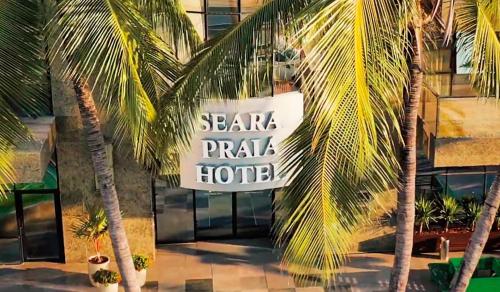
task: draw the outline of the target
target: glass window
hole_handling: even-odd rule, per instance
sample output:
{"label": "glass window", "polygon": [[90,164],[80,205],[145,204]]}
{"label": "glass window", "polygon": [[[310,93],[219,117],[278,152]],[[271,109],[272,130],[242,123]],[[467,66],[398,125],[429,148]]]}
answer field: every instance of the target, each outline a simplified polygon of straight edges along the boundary
{"label": "glass window", "polygon": [[14,194],[7,194],[5,198],[0,200],[0,264],[5,264],[20,263],[22,259],[20,251],[21,250],[18,227],[17,222],[15,202]]}
{"label": "glass window", "polygon": [[208,15],[207,19],[208,33],[208,39],[210,39],[216,36],[220,33],[224,31],[238,22],[238,16],[236,15]]}
{"label": "glass window", "polygon": [[167,188],[162,186],[162,182],[157,178],[155,185],[156,222],[157,230],[157,242],[177,242],[190,241],[194,240],[194,227],[192,194],[192,190],[177,188]]}
{"label": "glass window", "polygon": [[448,172],[447,183],[447,194],[459,199],[465,196],[472,196],[481,199],[483,195],[484,185],[484,172],[479,170],[469,169],[462,170],[451,170]]}
{"label": "glass window", "polygon": [[268,234],[270,230],[272,217],[272,190],[266,190],[262,191],[257,191],[241,192],[237,193],[237,229],[238,235],[262,235],[264,236]]}
{"label": "glass window", "polygon": [[236,0],[208,0],[208,7],[207,12],[210,13],[238,13],[238,1]]}
{"label": "glass window", "polygon": [[186,11],[199,12],[204,12],[204,0],[182,0],[182,2],[183,6]]}
{"label": "glass window", "polygon": [[196,233],[198,238],[221,237],[232,236],[233,232],[232,203],[232,193],[217,192],[213,192],[197,190],[195,193],[196,219]]}

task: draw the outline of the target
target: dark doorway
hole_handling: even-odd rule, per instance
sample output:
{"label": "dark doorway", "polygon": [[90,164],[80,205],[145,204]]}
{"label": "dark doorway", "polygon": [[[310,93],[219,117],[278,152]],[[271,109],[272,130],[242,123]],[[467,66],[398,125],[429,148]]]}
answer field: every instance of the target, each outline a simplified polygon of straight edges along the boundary
{"label": "dark doorway", "polygon": [[195,235],[196,239],[238,238],[247,237],[265,237],[269,235],[272,222],[273,207],[272,207],[274,192],[271,190],[244,192],[213,192],[194,190],[195,224]]}
{"label": "dark doorway", "polygon": [[0,264],[17,264],[26,261],[45,261],[64,262],[60,197],[57,182],[57,171],[55,163],[51,163],[42,182],[14,184],[8,194],[0,199]]}

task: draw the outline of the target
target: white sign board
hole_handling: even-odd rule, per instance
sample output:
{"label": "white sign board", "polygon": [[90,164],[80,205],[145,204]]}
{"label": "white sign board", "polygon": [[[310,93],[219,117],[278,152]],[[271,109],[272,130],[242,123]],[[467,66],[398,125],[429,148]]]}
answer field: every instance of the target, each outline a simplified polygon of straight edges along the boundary
{"label": "white sign board", "polygon": [[290,135],[299,125],[302,121],[303,113],[303,95],[298,92],[290,92],[271,97],[224,101],[219,100],[207,102],[202,108],[201,115],[201,129],[195,132],[191,144],[191,150],[181,156],[180,165],[181,187],[191,189],[213,191],[225,191],[229,192],[262,190],[284,187],[288,180],[279,170],[279,161],[280,143]]}

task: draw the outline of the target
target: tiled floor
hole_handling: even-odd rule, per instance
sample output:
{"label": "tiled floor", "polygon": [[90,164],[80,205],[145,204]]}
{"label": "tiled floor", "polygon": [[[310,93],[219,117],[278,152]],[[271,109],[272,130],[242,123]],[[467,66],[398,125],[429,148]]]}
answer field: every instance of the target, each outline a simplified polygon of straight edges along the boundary
{"label": "tiled floor", "polygon": [[[187,244],[158,246],[156,261],[148,272],[148,284],[142,291],[202,292],[219,291],[258,292],[317,292],[326,290],[311,283],[299,287],[280,264],[277,250],[272,249],[267,241],[249,240],[213,242],[202,242]],[[85,264],[26,263],[18,266],[1,266],[0,271],[0,291],[95,291],[89,286]],[[393,258],[390,254],[373,254],[355,254],[350,257],[350,261],[341,269],[341,273],[336,277],[335,286],[328,291],[386,291]],[[436,291],[430,282],[427,267],[427,263],[439,261],[434,255],[413,257],[408,291]],[[455,252],[452,256],[461,256]]]}

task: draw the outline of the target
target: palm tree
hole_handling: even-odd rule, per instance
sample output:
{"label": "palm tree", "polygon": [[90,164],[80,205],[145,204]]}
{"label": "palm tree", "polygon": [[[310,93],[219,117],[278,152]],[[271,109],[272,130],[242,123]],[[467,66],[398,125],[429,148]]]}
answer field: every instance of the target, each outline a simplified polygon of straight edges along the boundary
{"label": "palm tree", "polygon": [[31,116],[41,115],[48,110],[47,95],[45,89],[46,71],[43,60],[42,39],[39,33],[41,26],[41,20],[36,12],[39,8],[39,2],[34,0],[21,1],[11,0],[5,0],[0,3],[0,115],[1,119],[0,126],[0,195],[3,195],[7,184],[13,182],[15,174],[11,164],[13,147],[29,139],[29,134],[26,128],[19,119],[18,115]]}
{"label": "palm tree", "polygon": [[[362,1],[270,0],[256,12],[208,46],[188,66],[183,77],[175,86],[169,100],[182,99],[192,103],[195,109],[201,99],[218,95],[235,98],[246,95],[245,87],[251,78],[253,65],[257,62],[253,57],[260,48],[255,44],[261,43],[259,32],[273,25],[292,37],[293,45],[303,44],[306,57],[301,68],[302,89],[306,99],[306,113],[303,123],[287,142],[284,151],[285,170],[291,171],[294,178],[277,207],[289,210],[290,218],[277,227],[277,240],[285,245],[283,261],[292,266],[297,274],[321,271],[325,282],[342,262],[350,247],[347,243],[350,235],[365,218],[367,203],[362,199],[376,199],[376,191],[382,189],[392,182],[395,174],[393,143],[388,133],[398,128],[397,118],[402,104],[405,112],[402,130],[404,146],[401,167],[401,186],[398,193],[398,218],[395,259],[390,286],[390,291],[404,291],[407,285],[413,240],[415,191],[417,111],[423,84],[424,27],[432,21],[441,7],[436,5],[430,12],[426,0],[409,1]],[[371,190],[369,198],[361,198],[357,192],[361,189]],[[402,87],[408,87],[408,95],[402,103]],[[478,70],[477,80],[489,80],[485,76]],[[410,71],[406,65],[406,56],[411,60]],[[194,118],[198,111],[185,113]]]}
{"label": "palm tree", "polygon": [[135,158],[152,168],[156,160],[153,141],[154,133],[151,125],[156,118],[155,102],[157,98],[170,87],[178,77],[181,66],[170,46],[155,33],[155,29],[162,28],[168,42],[179,50],[190,49],[198,42],[195,32],[177,1],[87,0],[68,0],[60,3],[49,27],[49,38],[52,42],[51,58],[62,60],[64,78],[72,80],[87,140],[109,224],[110,236],[118,266],[123,279],[123,285],[127,291],[140,291],[135,276],[135,270],[122,221],[118,198],[113,179],[112,170],[107,164],[104,138],[93,93],[98,92],[99,102],[113,119],[116,124],[117,137],[129,137],[132,142]]}
{"label": "palm tree", "polygon": [[[309,274],[319,272],[326,283],[335,270],[343,263],[350,248],[349,240],[358,226],[368,220],[365,215],[380,192],[394,184],[397,176],[397,162],[394,151],[393,133],[398,131],[398,120],[401,110],[403,89],[409,78],[406,59],[409,1],[369,0],[359,1],[273,0],[265,3],[259,10],[222,36],[210,43],[187,66],[185,73],[164,100],[182,100],[191,103],[194,109],[205,99],[217,96],[236,98],[247,95],[249,82],[256,79],[254,69],[260,63],[253,57],[261,53],[261,43],[268,44],[267,48],[273,49],[259,32],[280,31],[289,30],[285,35],[292,35],[291,43],[296,46],[304,45],[305,58],[300,70],[302,90],[305,94],[306,113],[302,124],[289,139],[283,151],[284,170],[292,171],[295,178],[285,190],[284,198],[277,207],[288,211],[289,218],[276,228],[277,241],[285,247],[283,260],[300,280]],[[177,117],[178,122],[188,115],[194,121],[198,112],[193,110]],[[365,196],[360,195],[360,190],[368,190]],[[418,96],[414,95],[413,102],[418,101]],[[414,222],[410,222],[412,232]]]}
{"label": "palm tree", "polygon": [[[456,29],[462,36],[461,48],[470,52],[470,62],[472,66],[471,81],[484,97],[496,96],[497,100],[500,96],[500,42],[499,38],[500,24],[500,3],[495,0],[455,0],[454,5]],[[465,291],[479,260],[493,225],[500,203],[500,172],[499,170],[489,191],[483,206],[482,211],[472,236],[466,249],[460,270],[452,282],[452,291]]]}
{"label": "palm tree", "polygon": [[[86,136],[109,224],[110,235],[116,259],[127,291],[140,291],[135,278],[135,271],[120,213],[118,198],[110,168],[106,162],[106,151],[94,94],[98,97],[97,102],[115,124],[115,139],[130,138],[137,159],[149,167],[156,167],[158,152],[152,142],[156,132],[152,127],[156,114],[157,98],[168,89],[179,76],[181,65],[175,56],[176,52],[191,52],[200,40],[178,1],[112,0],[65,0],[58,3],[52,19],[45,33],[50,48],[49,57],[52,65],[61,63],[62,76],[73,83]],[[51,3],[46,2],[43,8],[40,1],[2,1],[0,16],[0,57],[1,71],[10,76],[0,85],[1,101],[16,109],[25,109],[31,114],[39,103],[34,97],[40,91],[34,81],[44,69],[38,65],[39,48],[43,48],[40,36],[42,30],[36,15],[43,16],[41,11],[50,11]],[[23,132],[23,128],[9,108],[2,106],[0,111],[5,112],[11,127],[2,125],[0,140],[2,145],[1,164],[2,179],[13,181],[8,163],[4,162],[7,156],[6,151]],[[20,99],[13,99],[20,88],[26,88],[26,96]],[[19,67],[12,66],[12,60],[19,60]],[[161,37],[155,31],[160,31]]]}

